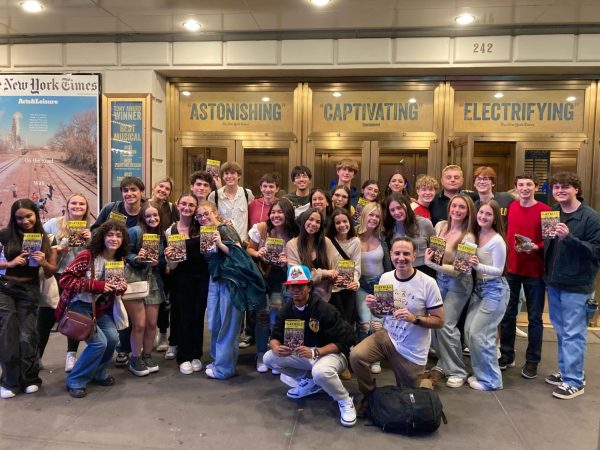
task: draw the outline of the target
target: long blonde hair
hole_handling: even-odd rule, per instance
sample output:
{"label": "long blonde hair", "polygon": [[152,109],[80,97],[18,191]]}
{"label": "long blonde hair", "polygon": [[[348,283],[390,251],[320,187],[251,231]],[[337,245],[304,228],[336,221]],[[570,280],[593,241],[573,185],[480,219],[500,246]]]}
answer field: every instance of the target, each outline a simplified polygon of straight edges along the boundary
{"label": "long blonde hair", "polygon": [[59,219],[58,224],[58,236],[55,238],[61,239],[69,235],[69,229],[68,222],[74,219],[70,219],[68,206],[71,199],[77,196],[83,198],[86,204],[86,210],[81,220],[85,220],[87,225],[89,225],[89,221],[90,211],[89,202],[86,196],[81,193],[74,193],[67,198],[65,209],[65,214]]}
{"label": "long blonde hair", "polygon": [[367,231],[366,223],[367,221],[367,217],[371,212],[375,210],[379,210],[380,215],[380,219],[379,224],[374,231],[375,235],[379,236],[381,233],[383,221],[382,213],[382,209],[380,204],[375,202],[370,202],[362,208],[360,218],[360,223],[357,232],[359,236]]}

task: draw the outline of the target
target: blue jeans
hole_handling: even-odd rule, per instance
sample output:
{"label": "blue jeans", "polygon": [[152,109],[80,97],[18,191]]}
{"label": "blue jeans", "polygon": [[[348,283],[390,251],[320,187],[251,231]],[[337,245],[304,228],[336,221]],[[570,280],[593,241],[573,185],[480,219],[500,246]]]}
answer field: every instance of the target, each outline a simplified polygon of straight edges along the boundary
{"label": "blue jeans", "polygon": [[518,314],[520,293],[522,286],[525,294],[528,317],[528,345],[526,353],[526,361],[537,364],[540,363],[543,338],[543,325],[542,316],[545,298],[545,284],[542,278],[535,278],[508,273],[506,277],[510,291],[510,297],[506,312],[500,326],[500,345],[501,355],[509,361],[515,360],[515,339],[516,319]]}
{"label": "blue jeans", "polygon": [[471,364],[475,378],[489,390],[503,389],[502,378],[496,354],[496,343],[497,327],[505,313],[509,296],[509,289],[506,281],[503,277],[486,281],[477,279],[469,304],[465,326],[465,338],[471,353]]}
{"label": "blue jeans", "polygon": [[273,328],[278,313],[284,303],[282,291],[274,291],[267,295],[267,310],[257,311],[257,316],[255,332],[256,346],[257,355],[264,355],[268,350],[268,339],[270,334],[270,330]]}
{"label": "blue jeans", "polygon": [[571,386],[579,388],[583,385],[584,375],[584,362],[587,344],[587,318],[586,301],[590,298],[591,294],[569,292],[548,286],[548,298],[550,319],[557,335],[558,341],[558,365],[564,382]]}
{"label": "blue jeans", "polygon": [[[81,354],[72,370],[67,377],[67,386],[70,388],[85,388],[90,381],[95,380],[100,381],[104,380],[108,377],[107,366],[112,357],[119,338],[112,316],[106,313],[97,318],[97,326],[96,330],[86,341],[87,346]],[[92,307],[91,303],[77,301],[70,304],[69,308],[74,311],[90,315],[92,315]]]}
{"label": "blue jeans", "polygon": [[240,332],[241,325],[244,314],[237,309],[231,301],[227,282],[223,281],[213,281],[212,276],[209,285],[207,307],[208,325],[211,336],[210,353],[213,360],[215,377],[219,379],[226,379],[235,375],[238,355]]}
{"label": "blue jeans", "polygon": [[458,376],[463,378],[467,378],[467,371],[462,354],[461,335],[457,325],[463,310],[469,299],[472,291],[473,281],[471,274],[462,274],[458,277],[452,277],[438,272],[437,277],[438,286],[442,295],[445,319],[444,326],[440,329],[436,329],[432,335],[436,338],[431,342],[440,357],[437,364],[447,376]]}
{"label": "blue jeans", "polygon": [[360,282],[360,287],[356,293],[357,331],[358,329],[358,341],[360,341],[373,332],[371,328],[371,322],[383,322],[383,318],[379,318],[373,315],[371,311],[366,304],[365,300],[367,295],[372,294],[373,284],[379,283],[379,277],[375,277],[369,278],[365,277],[361,277]]}

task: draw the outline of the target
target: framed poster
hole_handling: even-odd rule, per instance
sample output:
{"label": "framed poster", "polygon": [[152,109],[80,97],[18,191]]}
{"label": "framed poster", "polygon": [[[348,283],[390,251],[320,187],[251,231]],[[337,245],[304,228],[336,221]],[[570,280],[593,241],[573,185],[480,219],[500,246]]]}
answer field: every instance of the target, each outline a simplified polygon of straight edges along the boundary
{"label": "framed poster", "polygon": [[15,200],[26,198],[31,200],[38,206],[42,222],[65,214],[67,200],[75,193],[83,194],[88,200],[92,221],[97,216],[99,203],[99,172],[100,168],[99,149],[99,97],[101,90],[100,74],[21,74],[1,73],[0,78],[0,180],[0,229],[8,224],[11,206]]}
{"label": "framed poster", "polygon": [[134,176],[144,181],[147,193],[149,192],[151,152],[151,121],[150,112],[151,98],[150,94],[124,94],[112,95],[103,95],[103,144],[108,170],[104,170],[103,180],[106,187],[104,202],[121,200],[120,185],[121,180],[127,176]]}

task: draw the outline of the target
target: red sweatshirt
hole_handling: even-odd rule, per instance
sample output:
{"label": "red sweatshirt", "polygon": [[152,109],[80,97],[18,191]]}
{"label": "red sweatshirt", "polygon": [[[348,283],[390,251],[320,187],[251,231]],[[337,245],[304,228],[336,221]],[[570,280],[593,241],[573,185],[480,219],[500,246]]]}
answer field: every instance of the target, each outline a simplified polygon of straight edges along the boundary
{"label": "red sweatshirt", "polygon": [[[543,249],[544,243],[541,233],[541,211],[551,211],[551,208],[542,202],[538,202],[534,205],[529,207],[524,207],[520,205],[519,201],[514,201],[508,207],[508,225],[507,234],[508,256],[508,273],[535,278],[541,278],[543,275]],[[531,238],[534,243],[538,245],[539,250],[529,254],[522,252],[516,252],[515,247],[515,234],[519,234],[526,237]]]}
{"label": "red sweatshirt", "polygon": [[248,208],[248,221],[249,219],[248,228],[249,229],[257,223],[265,221],[268,219],[268,213],[270,209],[271,205],[267,205],[264,203],[264,199],[261,197],[250,201]]}

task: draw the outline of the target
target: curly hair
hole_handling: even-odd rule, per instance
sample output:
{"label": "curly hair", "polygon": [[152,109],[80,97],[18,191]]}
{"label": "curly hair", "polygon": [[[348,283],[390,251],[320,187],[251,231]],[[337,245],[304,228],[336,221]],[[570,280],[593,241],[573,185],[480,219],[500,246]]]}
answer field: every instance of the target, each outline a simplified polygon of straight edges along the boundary
{"label": "curly hair", "polygon": [[120,246],[116,251],[115,256],[115,260],[121,260],[129,253],[129,236],[128,231],[124,224],[121,223],[114,220],[110,220],[105,222],[97,228],[90,242],[86,248],[92,253],[92,257],[94,258],[102,254],[105,249],[105,238],[109,231],[117,231],[121,233],[122,237],[122,241]]}

